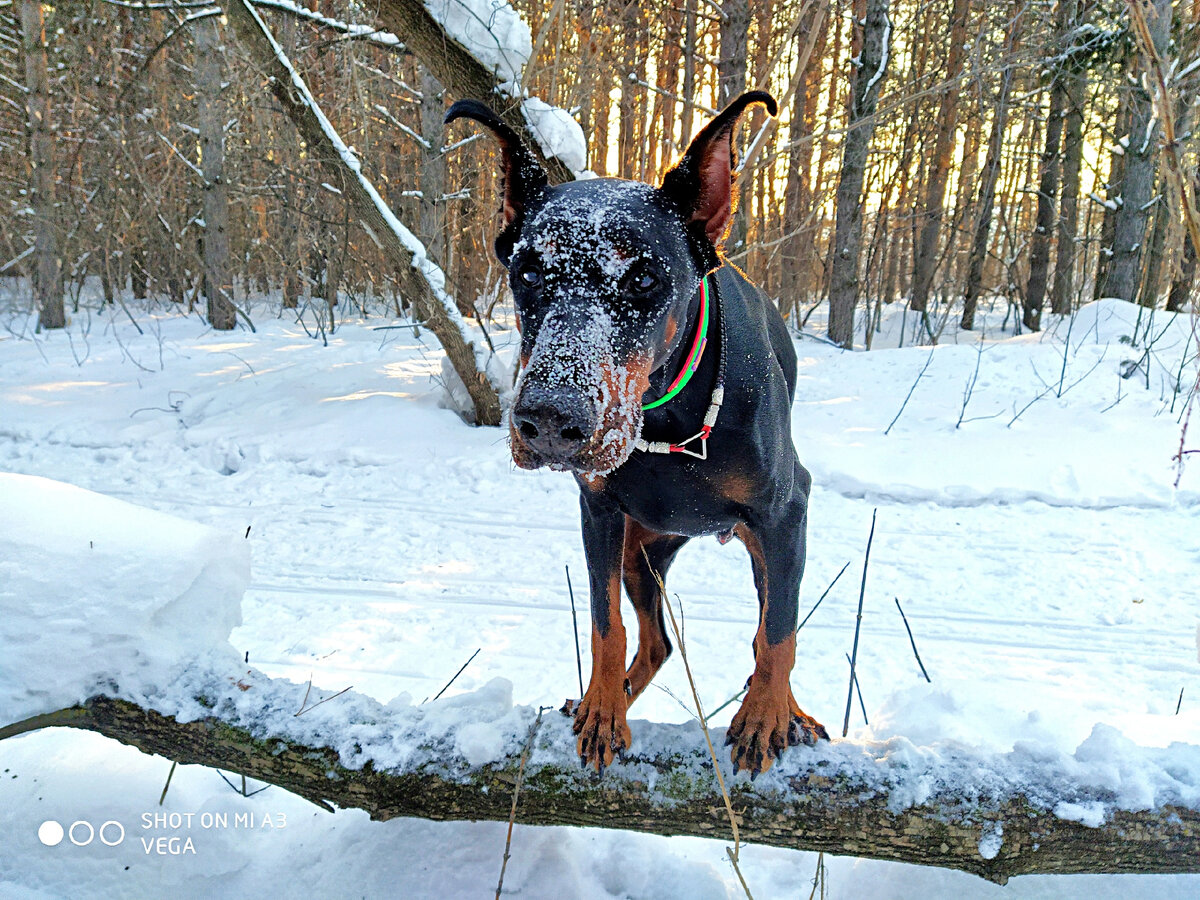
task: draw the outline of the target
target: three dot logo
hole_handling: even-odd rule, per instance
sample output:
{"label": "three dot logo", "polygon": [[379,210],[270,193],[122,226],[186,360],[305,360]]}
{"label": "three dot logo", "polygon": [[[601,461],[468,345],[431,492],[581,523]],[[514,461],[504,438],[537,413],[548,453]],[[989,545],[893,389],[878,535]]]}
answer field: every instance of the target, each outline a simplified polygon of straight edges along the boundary
{"label": "three dot logo", "polygon": [[63,825],[54,820],[47,820],[38,827],[38,837],[42,844],[53,847],[61,843],[65,835],[74,846],[87,846],[97,839],[106,846],[112,847],[120,845],[124,841],[125,831],[122,824],[114,820],[108,820],[101,824],[98,829],[84,819],[73,822],[65,831]]}

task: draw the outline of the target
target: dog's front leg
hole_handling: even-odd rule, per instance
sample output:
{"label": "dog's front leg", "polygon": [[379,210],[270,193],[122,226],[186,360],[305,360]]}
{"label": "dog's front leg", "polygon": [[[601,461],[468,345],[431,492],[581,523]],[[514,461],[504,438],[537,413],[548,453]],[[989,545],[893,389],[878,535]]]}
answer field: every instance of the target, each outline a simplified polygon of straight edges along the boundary
{"label": "dog's front leg", "polygon": [[755,665],[742,705],[727,730],[726,744],[732,744],[731,757],[735,770],[748,770],[752,776],[768,770],[787,746],[802,743],[813,745],[820,738],[829,739],[823,726],[800,709],[790,689],[790,676],[795,661],[798,594],[804,567],[807,497],[798,493],[778,519],[753,529],[740,524],[736,531],[750,553],[760,600],[760,624],[753,642]]}
{"label": "dog's front leg", "polygon": [[620,608],[625,520],[621,511],[602,497],[590,496],[585,492],[581,494],[582,535],[589,572],[592,627],[592,671],[589,686],[575,713],[574,731],[578,736],[577,749],[583,766],[591,765],[599,772],[612,763],[614,756],[630,746],[631,735],[626,718],[628,699],[625,662],[626,652],[626,633],[621,619]]}

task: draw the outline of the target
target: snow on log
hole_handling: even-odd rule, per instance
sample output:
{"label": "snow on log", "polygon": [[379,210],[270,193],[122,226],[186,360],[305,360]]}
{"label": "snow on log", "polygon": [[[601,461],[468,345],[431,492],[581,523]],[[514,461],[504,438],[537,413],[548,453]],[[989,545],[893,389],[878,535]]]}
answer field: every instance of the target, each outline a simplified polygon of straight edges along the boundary
{"label": "snow on log", "polygon": [[273,93],[308,146],[312,158],[321,162],[341,185],[360,222],[371,238],[394,260],[403,293],[419,319],[435,334],[471,399],[477,425],[500,425],[501,415],[498,393],[487,377],[486,357],[479,360],[469,328],[445,289],[445,276],[418,239],[400,222],[363,171],[360,161],[341,139],[286,56],[253,7],[252,0],[231,0],[225,7],[228,20],[258,70],[264,74]]}
{"label": "snow on log", "polygon": [[[837,741],[815,749],[795,748],[756,782],[726,772],[743,842],[960,869],[1000,883],[1015,875],[1038,873],[1179,873],[1200,871],[1200,748],[1185,745],[1159,750],[1136,747],[1110,729],[1099,727],[1072,757],[1024,752],[990,755],[955,746],[916,747],[900,738],[878,744]],[[362,808],[378,821],[407,815],[437,820],[508,820],[520,755],[536,710],[511,706],[509,684],[498,678],[480,691],[418,706],[395,701],[386,707],[354,693],[306,698],[306,687],[274,680],[245,669],[191,674],[141,705],[114,696],[98,696],[79,706],[0,729],[0,739],[48,725],[87,729],[181,763],[211,766],[271,783],[325,807]],[[527,824],[614,828],[648,833],[730,839],[725,810],[699,725],[660,725],[634,720],[635,744],[627,759],[599,775],[579,768],[567,719],[547,713],[536,735],[520,794],[517,821]]]}
{"label": "snow on log", "polygon": [[[361,808],[378,820],[408,815],[440,820],[508,820],[518,768],[537,710],[513,704],[511,683],[496,678],[479,690],[417,705],[405,694],[385,704],[353,691],[328,691],[269,677],[249,667],[228,640],[250,575],[242,538],[46,479],[0,473],[0,724],[0,740],[52,725],[88,729],[167,759],[243,773],[323,805]],[[1113,727],[1100,725],[1070,754],[1031,736],[1000,753],[944,739],[920,747],[902,736],[876,741],[843,740],[789,749],[774,767],[755,781],[733,776],[727,755],[720,759],[743,841],[961,869],[998,882],[1027,873],[1200,873],[1200,746],[1139,747]],[[632,721],[634,744],[626,759],[599,776],[578,766],[569,720],[550,712],[532,736],[517,821],[729,839],[725,807],[700,726]]]}

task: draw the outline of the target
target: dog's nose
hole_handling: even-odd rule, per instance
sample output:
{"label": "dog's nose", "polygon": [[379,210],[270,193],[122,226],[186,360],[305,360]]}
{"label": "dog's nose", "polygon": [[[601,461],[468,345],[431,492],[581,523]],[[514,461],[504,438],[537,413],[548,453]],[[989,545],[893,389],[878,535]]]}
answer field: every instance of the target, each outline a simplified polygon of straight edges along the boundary
{"label": "dog's nose", "polygon": [[514,426],[524,442],[537,453],[553,461],[566,461],[580,451],[591,436],[592,424],[584,396],[562,390],[530,388],[524,392],[513,408],[512,414]]}

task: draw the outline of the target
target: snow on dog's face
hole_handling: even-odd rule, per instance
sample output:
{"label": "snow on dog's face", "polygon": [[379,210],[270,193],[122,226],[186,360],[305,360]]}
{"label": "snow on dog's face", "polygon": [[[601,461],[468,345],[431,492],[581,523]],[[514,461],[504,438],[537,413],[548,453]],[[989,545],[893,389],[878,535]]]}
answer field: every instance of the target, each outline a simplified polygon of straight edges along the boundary
{"label": "snow on dog's face", "polygon": [[621,465],[632,452],[642,424],[642,402],[652,371],[663,364],[684,338],[682,326],[700,278],[681,218],[650,185],[613,179],[599,179],[551,188],[530,208],[507,261],[522,339],[522,370],[510,421],[512,452],[517,465],[531,469],[543,464],[591,475],[604,474]]}
{"label": "snow on dog's face", "polygon": [[494,244],[498,258],[508,268],[522,339],[522,371],[510,417],[511,449],[515,463],[522,468],[550,467],[572,470],[586,477],[606,474],[621,465],[633,451],[643,423],[642,400],[653,372],[666,364],[686,337],[701,278],[720,264],[717,249],[727,229],[732,209],[732,132],[743,109],[762,102],[774,116],[776,102],[764,92],[748,92],[735,100],[695,136],[683,158],[664,178],[661,188],[627,180],[600,178],[550,186],[544,171],[514,131],[486,107],[474,101],[459,101],[448,111],[446,122],[465,117],[484,123],[500,141],[504,176],[503,227]]}

